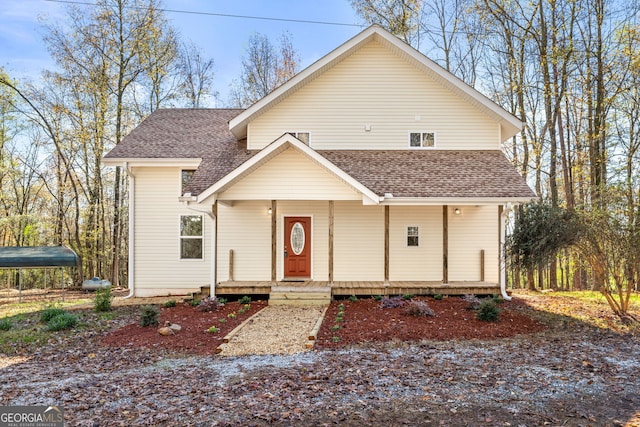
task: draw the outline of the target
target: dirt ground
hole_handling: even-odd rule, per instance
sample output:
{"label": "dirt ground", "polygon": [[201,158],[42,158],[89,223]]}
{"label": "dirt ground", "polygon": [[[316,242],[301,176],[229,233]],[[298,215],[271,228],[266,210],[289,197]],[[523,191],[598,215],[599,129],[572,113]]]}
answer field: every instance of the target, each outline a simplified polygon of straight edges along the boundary
{"label": "dirt ground", "polygon": [[[397,309],[380,309],[379,303],[368,300],[334,302],[328,311],[315,350],[294,355],[223,357],[210,352],[226,329],[259,309],[261,303],[251,302],[251,309],[238,315],[240,305],[231,302],[221,311],[206,315],[185,304],[161,310],[161,318],[184,324],[183,336],[161,337],[154,330],[137,328],[138,306],[117,306],[108,316],[96,314],[89,308],[76,310],[82,321],[79,327],[65,334],[51,334],[46,344],[34,348],[26,345],[0,356],[0,405],[59,405],[65,410],[65,425],[252,426],[398,425],[457,426],[640,426],[640,342],[634,331],[617,324],[602,305],[535,294],[523,294],[503,304],[500,322],[480,325],[457,297],[428,302],[436,317],[414,318]],[[202,339],[187,335],[189,322],[202,317]],[[338,306],[343,303],[344,319],[339,329],[335,328]],[[214,335],[203,331],[211,323],[220,323],[220,331]],[[232,323],[227,315],[236,312]]]}

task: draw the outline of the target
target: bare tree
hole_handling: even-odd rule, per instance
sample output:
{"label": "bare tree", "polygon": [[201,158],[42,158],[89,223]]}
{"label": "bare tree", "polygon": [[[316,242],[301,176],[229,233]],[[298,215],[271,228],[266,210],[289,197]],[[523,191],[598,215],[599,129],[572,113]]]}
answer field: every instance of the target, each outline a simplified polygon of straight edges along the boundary
{"label": "bare tree", "polygon": [[242,59],[242,73],[239,80],[234,81],[231,92],[231,103],[238,107],[246,107],[258,101],[295,75],[298,69],[299,58],[291,42],[291,36],[287,33],[283,33],[280,39],[280,46],[278,50],[270,41],[267,36],[256,33],[250,37],[248,47]]}
{"label": "bare tree", "polygon": [[199,108],[208,96],[217,95],[213,92],[214,68],[215,64],[212,58],[207,59],[203,57],[202,50],[193,43],[183,44],[181,48],[179,68],[183,79],[180,87],[188,107],[195,108]]}
{"label": "bare tree", "polygon": [[366,23],[373,24],[377,24],[412,45],[417,41],[421,8],[424,0],[350,0],[353,8],[359,16],[363,18]]}

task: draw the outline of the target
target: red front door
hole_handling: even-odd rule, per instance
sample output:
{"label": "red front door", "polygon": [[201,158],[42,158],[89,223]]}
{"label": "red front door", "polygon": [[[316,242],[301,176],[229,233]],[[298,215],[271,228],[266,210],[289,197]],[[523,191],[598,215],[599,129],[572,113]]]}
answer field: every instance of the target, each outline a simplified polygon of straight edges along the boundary
{"label": "red front door", "polygon": [[311,278],[311,217],[284,217],[284,223],[285,230],[284,235],[284,278]]}

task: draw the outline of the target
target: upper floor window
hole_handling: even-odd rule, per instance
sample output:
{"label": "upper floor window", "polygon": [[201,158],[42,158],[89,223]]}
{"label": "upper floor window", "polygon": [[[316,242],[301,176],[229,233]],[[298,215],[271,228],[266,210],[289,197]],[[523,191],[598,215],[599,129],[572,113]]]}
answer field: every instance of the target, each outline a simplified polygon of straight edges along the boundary
{"label": "upper floor window", "polygon": [[307,145],[309,145],[310,139],[310,133],[308,132],[286,132],[294,136]]}
{"label": "upper floor window", "polygon": [[182,170],[181,173],[181,194],[184,194],[185,190],[185,189],[192,178],[195,172],[195,170]]}
{"label": "upper floor window", "polygon": [[203,259],[203,244],[204,240],[203,225],[203,217],[200,215],[180,215],[180,259]]}
{"label": "upper floor window", "polygon": [[435,132],[409,132],[409,146],[412,148],[426,148],[435,147]]}

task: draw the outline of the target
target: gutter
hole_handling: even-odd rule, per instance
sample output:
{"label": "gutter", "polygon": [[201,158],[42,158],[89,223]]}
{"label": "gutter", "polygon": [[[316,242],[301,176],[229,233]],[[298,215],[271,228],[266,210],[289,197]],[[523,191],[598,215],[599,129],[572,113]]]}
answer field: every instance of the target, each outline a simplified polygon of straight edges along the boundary
{"label": "gutter", "polygon": [[135,296],[135,258],[134,254],[135,240],[135,234],[134,230],[135,222],[135,176],[132,171],[130,164],[125,161],[123,167],[129,178],[129,228],[128,232],[129,236],[128,261],[128,285],[130,292],[124,299],[127,299]]}
{"label": "gutter", "polygon": [[192,211],[205,214],[210,218],[212,223],[211,238],[211,259],[210,282],[210,297],[215,298],[216,269],[216,254],[217,240],[216,225],[217,217],[213,211],[213,204],[211,209],[206,210],[197,209],[190,204],[198,199],[189,193],[185,193],[183,197],[179,197],[179,201],[184,203],[184,206],[188,209]]}
{"label": "gutter", "polygon": [[502,298],[507,301],[509,301],[513,298],[507,294],[506,287],[506,251],[505,247],[506,233],[506,228],[505,223],[509,214],[512,209],[512,203],[507,203],[504,208],[500,217],[500,228],[499,232],[500,236],[500,289]]}

